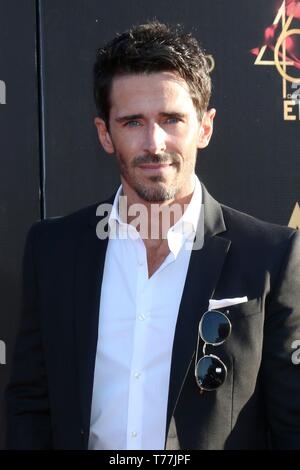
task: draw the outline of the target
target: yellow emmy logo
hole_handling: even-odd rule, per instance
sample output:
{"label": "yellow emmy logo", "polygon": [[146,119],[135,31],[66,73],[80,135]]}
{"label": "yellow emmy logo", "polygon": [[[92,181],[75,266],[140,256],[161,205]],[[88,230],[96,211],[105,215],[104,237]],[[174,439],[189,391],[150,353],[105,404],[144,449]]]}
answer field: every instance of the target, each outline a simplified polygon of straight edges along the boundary
{"label": "yellow emmy logo", "polygon": [[[300,0],[284,0],[276,16],[272,25],[265,29],[264,45],[260,48],[251,49],[252,53],[257,56],[254,65],[275,66],[282,79],[283,115],[285,121],[293,121],[300,120],[300,77],[296,77],[292,75],[288,68],[300,69],[300,60],[297,56],[297,48],[295,36],[300,34],[300,29],[294,28],[290,29],[293,21],[300,23]],[[264,57],[270,49],[273,53],[273,60],[265,60]],[[282,30],[278,37],[276,38],[278,32],[280,21]]]}
{"label": "yellow emmy logo", "polygon": [[298,202],[297,202],[294,209],[289,222],[288,226],[292,228],[299,229],[300,227],[300,207]]}

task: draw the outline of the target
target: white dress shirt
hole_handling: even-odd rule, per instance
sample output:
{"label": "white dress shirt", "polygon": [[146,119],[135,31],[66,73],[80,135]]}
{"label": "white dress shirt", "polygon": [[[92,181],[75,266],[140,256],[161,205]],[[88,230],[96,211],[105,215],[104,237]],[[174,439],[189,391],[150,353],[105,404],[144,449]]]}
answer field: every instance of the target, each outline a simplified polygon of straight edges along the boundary
{"label": "white dress shirt", "polygon": [[[89,449],[128,450],[132,449],[141,450],[163,450],[165,445],[166,422],[172,349],[177,318],[191,253],[191,240],[195,234],[200,213],[202,200],[202,192],[199,180],[195,175],[195,185],[193,195],[187,208],[175,225],[168,230],[167,237],[170,253],[159,267],[149,279],[145,244],[134,227],[123,222],[118,214],[118,203],[122,185],[117,192],[109,219],[110,228],[118,229],[118,235],[108,241],[101,291],[97,349],[94,376],[89,444]],[[121,235],[123,231],[133,236],[125,237]]]}

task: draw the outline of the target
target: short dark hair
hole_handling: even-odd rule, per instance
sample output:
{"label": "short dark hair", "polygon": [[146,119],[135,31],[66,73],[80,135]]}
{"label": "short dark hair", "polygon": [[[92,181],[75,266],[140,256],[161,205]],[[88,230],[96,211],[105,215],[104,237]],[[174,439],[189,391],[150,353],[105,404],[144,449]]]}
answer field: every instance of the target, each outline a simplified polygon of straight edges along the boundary
{"label": "short dark hair", "polygon": [[143,73],[148,74],[165,71],[171,71],[176,73],[185,80],[189,87],[191,97],[200,119],[207,109],[211,93],[211,79],[209,73],[209,68],[205,53],[195,38],[190,34],[184,33],[181,25],[170,26],[154,20],[141,25],[135,26],[121,34],[119,34],[111,41],[97,51],[97,56],[94,68],[94,97],[99,115],[108,124],[111,104],[110,96],[113,79],[117,76]]}

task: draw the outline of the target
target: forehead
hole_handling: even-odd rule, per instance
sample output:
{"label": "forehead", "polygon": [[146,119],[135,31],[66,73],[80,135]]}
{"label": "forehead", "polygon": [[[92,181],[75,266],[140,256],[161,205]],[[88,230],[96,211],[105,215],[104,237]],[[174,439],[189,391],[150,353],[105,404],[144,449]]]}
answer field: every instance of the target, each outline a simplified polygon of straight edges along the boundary
{"label": "forehead", "polygon": [[158,72],[160,73],[142,74],[134,74],[126,75],[114,78],[112,85],[110,100],[111,100],[111,113],[116,114],[120,112],[128,114],[135,113],[155,112],[169,111],[192,112],[194,106],[190,94],[188,84],[180,77],[174,73],[170,72]]}

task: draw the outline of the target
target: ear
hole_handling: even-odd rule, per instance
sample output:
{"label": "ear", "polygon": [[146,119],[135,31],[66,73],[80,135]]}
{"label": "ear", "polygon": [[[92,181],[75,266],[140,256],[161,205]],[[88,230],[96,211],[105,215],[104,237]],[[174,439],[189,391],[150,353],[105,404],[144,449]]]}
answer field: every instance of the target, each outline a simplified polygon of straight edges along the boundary
{"label": "ear", "polygon": [[207,147],[211,138],[213,131],[213,121],[216,114],[216,110],[213,108],[204,113],[201,124],[200,128],[200,132],[198,142],[198,148],[202,149],[203,148]]}
{"label": "ear", "polygon": [[112,141],[108,130],[106,124],[104,120],[98,117],[97,116],[94,120],[95,126],[96,126],[99,140],[104,149],[107,153],[112,154],[115,152],[114,146]]}

